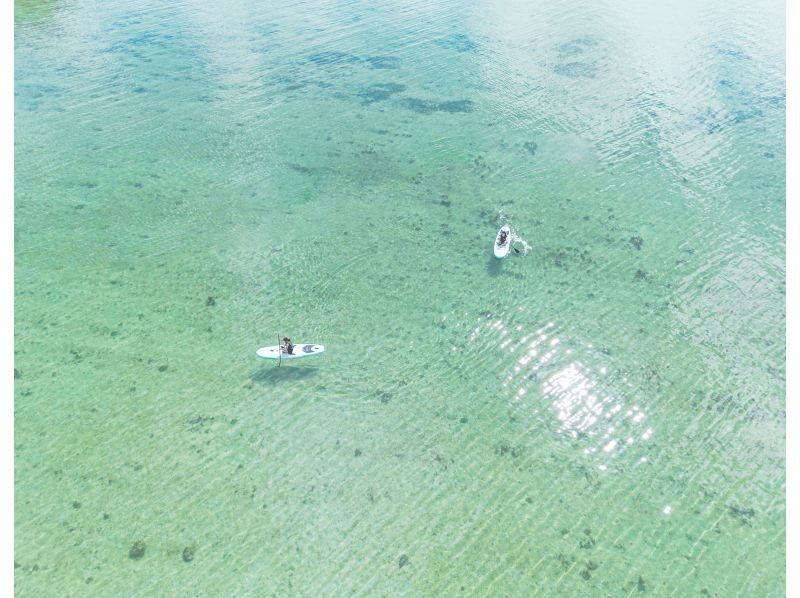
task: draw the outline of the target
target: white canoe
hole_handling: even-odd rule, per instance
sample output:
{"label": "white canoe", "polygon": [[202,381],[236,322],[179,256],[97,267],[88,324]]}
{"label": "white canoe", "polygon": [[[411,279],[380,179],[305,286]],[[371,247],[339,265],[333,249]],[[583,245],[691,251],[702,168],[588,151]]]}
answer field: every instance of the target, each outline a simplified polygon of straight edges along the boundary
{"label": "white canoe", "polygon": [[281,353],[281,346],[271,346],[259,348],[255,353],[259,358],[266,359],[272,359],[276,360],[280,358],[282,360],[293,359],[318,355],[324,351],[324,346],[317,344],[299,344],[294,344],[292,355],[285,352]]}
{"label": "white canoe", "polygon": [[[510,249],[511,238],[510,227],[507,225],[503,225],[503,227],[498,231],[494,245],[494,255],[498,258],[502,258],[506,256]],[[506,235],[506,239],[504,244],[501,244],[501,234],[505,231]]]}

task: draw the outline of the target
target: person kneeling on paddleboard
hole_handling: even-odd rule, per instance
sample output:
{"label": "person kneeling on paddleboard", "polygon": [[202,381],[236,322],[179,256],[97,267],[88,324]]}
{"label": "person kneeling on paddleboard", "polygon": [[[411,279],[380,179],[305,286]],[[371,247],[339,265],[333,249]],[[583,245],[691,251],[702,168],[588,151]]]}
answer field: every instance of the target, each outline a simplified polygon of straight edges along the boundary
{"label": "person kneeling on paddleboard", "polygon": [[498,246],[502,247],[503,246],[507,243],[508,239],[508,234],[505,230],[501,230]]}
{"label": "person kneeling on paddleboard", "polygon": [[283,337],[284,344],[282,348],[283,352],[290,354],[293,354],[293,350],[294,346],[291,342],[291,340],[287,337]]}

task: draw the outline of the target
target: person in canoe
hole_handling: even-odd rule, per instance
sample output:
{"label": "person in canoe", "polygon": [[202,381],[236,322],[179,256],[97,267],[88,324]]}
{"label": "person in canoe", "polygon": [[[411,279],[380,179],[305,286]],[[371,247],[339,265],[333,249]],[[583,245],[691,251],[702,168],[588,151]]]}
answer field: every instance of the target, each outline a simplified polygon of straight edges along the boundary
{"label": "person in canoe", "polygon": [[283,344],[282,349],[281,349],[283,353],[293,354],[294,345],[292,344],[291,340],[287,337],[283,337]]}

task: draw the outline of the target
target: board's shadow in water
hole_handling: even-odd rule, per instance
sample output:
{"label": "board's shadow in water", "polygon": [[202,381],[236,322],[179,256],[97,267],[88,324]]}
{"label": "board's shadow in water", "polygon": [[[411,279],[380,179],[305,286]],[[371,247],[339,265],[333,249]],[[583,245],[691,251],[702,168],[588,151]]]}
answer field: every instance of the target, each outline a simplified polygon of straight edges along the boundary
{"label": "board's shadow in water", "polygon": [[493,277],[499,276],[502,272],[502,265],[503,260],[496,258],[492,256],[489,260],[487,268],[488,274]]}
{"label": "board's shadow in water", "polygon": [[317,374],[319,368],[312,366],[290,366],[278,367],[275,366],[271,367],[266,367],[261,369],[250,376],[251,381],[259,383],[263,385],[272,384],[285,381],[297,381],[311,378]]}

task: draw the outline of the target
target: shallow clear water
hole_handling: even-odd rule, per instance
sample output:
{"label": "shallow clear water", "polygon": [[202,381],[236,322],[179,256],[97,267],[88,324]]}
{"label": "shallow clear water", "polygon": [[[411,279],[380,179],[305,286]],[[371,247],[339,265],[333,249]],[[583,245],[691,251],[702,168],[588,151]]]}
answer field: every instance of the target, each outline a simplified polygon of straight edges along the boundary
{"label": "shallow clear water", "polygon": [[[15,28],[15,580],[18,595],[532,595],[783,595],[785,550],[784,385],[784,16],[782,3],[677,2],[663,9],[631,2],[320,3],[149,3],[17,2]],[[255,359],[255,350],[280,336],[327,345],[323,356],[278,367]],[[531,249],[495,261],[490,244],[504,221]]]}

